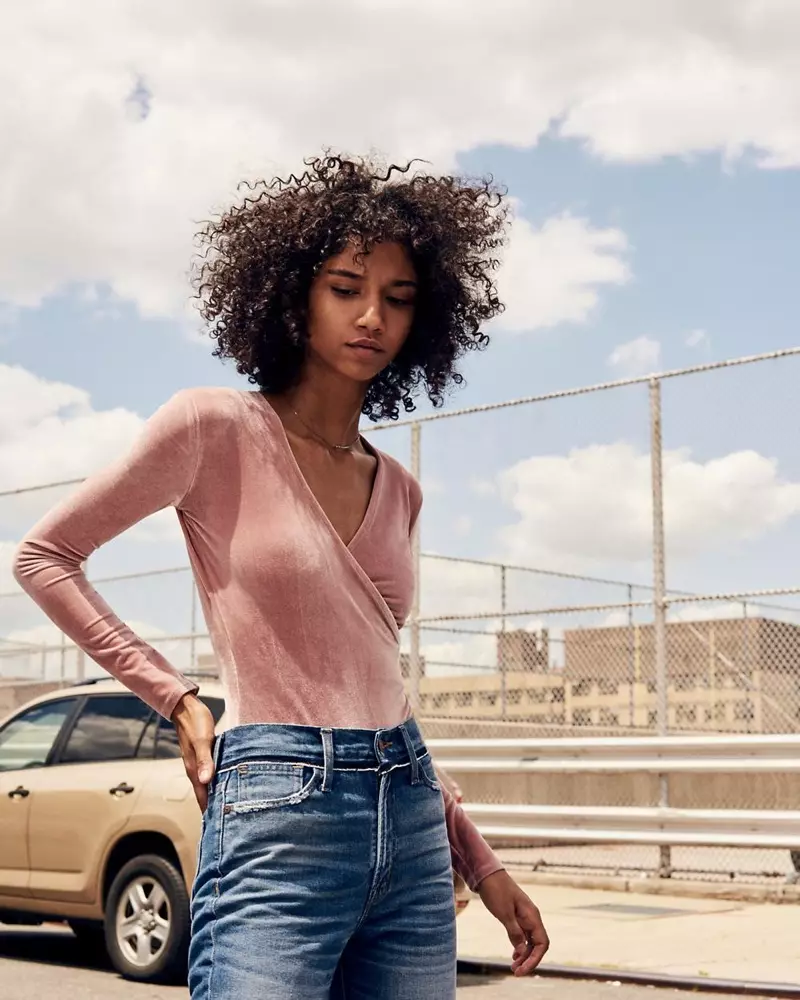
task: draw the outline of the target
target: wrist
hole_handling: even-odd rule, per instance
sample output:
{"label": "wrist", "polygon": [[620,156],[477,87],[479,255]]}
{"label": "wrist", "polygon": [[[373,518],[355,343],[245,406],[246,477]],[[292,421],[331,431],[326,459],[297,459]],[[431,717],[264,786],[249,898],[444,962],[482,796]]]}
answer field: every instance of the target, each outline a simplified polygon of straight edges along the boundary
{"label": "wrist", "polygon": [[189,691],[182,695],[176,704],[171,714],[170,719],[175,723],[191,715],[196,708],[198,704],[201,704],[195,692]]}
{"label": "wrist", "polygon": [[506,869],[501,868],[483,877],[476,887],[476,891],[480,894],[487,889],[491,889],[504,882],[513,882]]}

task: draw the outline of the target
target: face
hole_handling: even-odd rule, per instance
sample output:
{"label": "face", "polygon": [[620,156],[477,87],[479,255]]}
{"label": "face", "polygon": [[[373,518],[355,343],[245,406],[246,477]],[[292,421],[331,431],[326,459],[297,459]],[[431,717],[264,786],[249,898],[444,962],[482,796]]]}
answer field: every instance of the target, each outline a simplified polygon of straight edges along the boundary
{"label": "face", "polygon": [[398,243],[379,243],[366,255],[358,259],[356,247],[350,247],[325,262],[314,279],[309,296],[308,326],[310,359],[359,382],[369,382],[396,357],[408,337],[413,322],[417,289],[417,275],[405,248]]}

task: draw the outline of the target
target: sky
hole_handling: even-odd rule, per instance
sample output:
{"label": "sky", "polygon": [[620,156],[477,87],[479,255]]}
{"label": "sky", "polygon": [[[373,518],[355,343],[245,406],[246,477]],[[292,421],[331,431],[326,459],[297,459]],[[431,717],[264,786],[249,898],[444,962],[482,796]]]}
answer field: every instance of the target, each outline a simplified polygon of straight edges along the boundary
{"label": "sky", "polygon": [[[684,0],[652,5],[632,0],[501,0],[490,7],[470,0],[408,0],[404,3],[173,0],[170,4],[84,0],[80,19],[61,3],[32,0],[0,12],[0,225],[0,492],[85,476],[126,450],[148,415],[182,386],[249,386],[215,358],[190,301],[188,276],[196,228],[209,213],[231,203],[238,180],[289,172],[325,147],[400,160],[421,156],[436,171],[495,176],[513,199],[514,223],[498,285],[507,311],[489,326],[490,348],[464,361],[465,386],[447,400],[447,409],[479,405],[796,346],[800,189],[800,7],[792,0]],[[425,424],[422,431],[423,551],[647,584],[652,582],[648,388],[638,386]],[[799,585],[800,482],[795,395],[800,358],[790,358],[665,381],[662,388],[668,585],[699,593],[728,593]],[[423,615],[494,613],[500,609],[499,573],[491,568],[427,559],[422,582]],[[123,616],[152,636],[189,630],[190,585],[185,575],[109,585],[105,593]],[[91,557],[94,577],[181,565],[186,561],[173,515],[164,512]],[[507,609],[517,611],[626,600],[627,589],[513,571],[507,578]],[[0,497],[0,594],[14,594],[9,562],[16,540],[64,491],[53,489]],[[0,598],[0,637],[47,642],[53,635],[26,597]],[[513,616],[522,628],[619,620],[613,612]],[[430,633],[426,641],[431,660],[490,656],[465,645]],[[408,428],[376,433],[373,442],[408,462]],[[679,610],[683,616],[739,613],[741,606],[722,602]]]}

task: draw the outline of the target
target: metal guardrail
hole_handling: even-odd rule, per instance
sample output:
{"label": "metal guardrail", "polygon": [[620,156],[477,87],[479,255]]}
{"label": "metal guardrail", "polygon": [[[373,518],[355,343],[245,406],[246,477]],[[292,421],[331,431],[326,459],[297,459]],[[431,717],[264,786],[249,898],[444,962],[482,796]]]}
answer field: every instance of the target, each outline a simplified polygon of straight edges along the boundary
{"label": "metal guardrail", "polygon": [[[800,736],[724,736],[561,739],[431,739],[427,743],[438,764],[456,776],[460,773],[653,773],[667,776],[674,773],[747,772],[800,773]],[[626,807],[469,803],[463,805],[487,839],[525,842],[614,843],[691,846],[774,848],[800,850],[800,810],[685,809],[668,807]]]}

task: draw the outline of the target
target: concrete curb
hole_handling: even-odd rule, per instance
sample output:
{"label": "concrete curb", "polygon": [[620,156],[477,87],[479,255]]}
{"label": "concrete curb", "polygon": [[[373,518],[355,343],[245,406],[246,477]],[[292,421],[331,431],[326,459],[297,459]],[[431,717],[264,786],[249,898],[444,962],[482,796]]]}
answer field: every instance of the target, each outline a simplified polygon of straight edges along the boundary
{"label": "concrete curb", "polygon": [[508,871],[519,882],[531,885],[541,885],[653,895],[726,900],[760,903],[800,904],[800,885],[794,884],[760,885],[747,885],[717,882],[604,875],[559,874],[534,871],[524,866],[508,864]]}
{"label": "concrete curb", "polygon": [[[800,1000],[800,985],[716,979],[703,977],[686,977],[661,974],[571,966],[543,965],[536,970],[536,975],[546,978],[556,978],[589,981],[611,982],[629,985],[639,985],[699,992],[768,997],[784,1000]],[[467,974],[505,976],[510,977],[508,965],[497,961],[478,959],[458,959],[459,971]]]}

